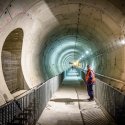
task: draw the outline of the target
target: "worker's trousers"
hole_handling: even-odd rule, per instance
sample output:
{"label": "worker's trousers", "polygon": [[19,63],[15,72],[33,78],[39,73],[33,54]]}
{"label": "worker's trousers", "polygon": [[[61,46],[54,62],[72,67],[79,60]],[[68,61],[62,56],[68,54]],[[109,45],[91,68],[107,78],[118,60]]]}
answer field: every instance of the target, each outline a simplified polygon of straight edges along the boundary
{"label": "worker's trousers", "polygon": [[88,94],[92,100],[94,97],[93,88],[93,84],[87,84],[87,90]]}

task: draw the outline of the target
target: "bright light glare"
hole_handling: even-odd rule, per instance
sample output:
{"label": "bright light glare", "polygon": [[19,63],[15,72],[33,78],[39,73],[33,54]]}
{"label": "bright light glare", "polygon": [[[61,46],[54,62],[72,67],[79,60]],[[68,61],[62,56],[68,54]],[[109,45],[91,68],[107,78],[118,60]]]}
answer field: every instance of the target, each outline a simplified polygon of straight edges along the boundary
{"label": "bright light glare", "polygon": [[81,67],[81,63],[77,60],[78,61],[73,62],[73,66],[77,67]]}
{"label": "bright light glare", "polygon": [[72,65],[77,66],[78,65],[78,61],[72,63],[74,64]]}
{"label": "bright light glare", "polygon": [[123,40],[120,42],[124,45],[125,44],[125,40]]}
{"label": "bright light glare", "polygon": [[90,51],[86,51],[86,54],[90,53],[88,52]]}

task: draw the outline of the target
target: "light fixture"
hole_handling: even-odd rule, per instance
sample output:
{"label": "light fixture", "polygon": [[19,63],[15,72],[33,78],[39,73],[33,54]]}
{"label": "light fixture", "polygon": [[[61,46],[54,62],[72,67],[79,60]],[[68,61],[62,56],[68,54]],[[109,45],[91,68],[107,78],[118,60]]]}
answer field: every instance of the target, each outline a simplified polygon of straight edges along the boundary
{"label": "light fixture", "polygon": [[78,59],[77,61],[73,62],[73,66],[76,67],[81,67],[81,64]]}
{"label": "light fixture", "polygon": [[90,51],[86,51],[86,54],[90,53],[88,52]]}
{"label": "light fixture", "polygon": [[76,66],[77,67],[79,63],[78,59],[77,61],[73,62],[73,66]]}
{"label": "light fixture", "polygon": [[121,40],[121,44],[124,45],[125,44],[125,40],[123,40],[125,39]]}

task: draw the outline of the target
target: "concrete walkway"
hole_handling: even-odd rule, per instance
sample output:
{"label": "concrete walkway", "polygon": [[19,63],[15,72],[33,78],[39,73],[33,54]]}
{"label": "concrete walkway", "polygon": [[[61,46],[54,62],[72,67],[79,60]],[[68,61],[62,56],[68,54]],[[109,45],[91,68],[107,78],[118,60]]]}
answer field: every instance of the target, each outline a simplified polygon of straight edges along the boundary
{"label": "concrete walkway", "polygon": [[88,97],[85,86],[82,85],[81,86],[79,81],[64,81],[63,84],[48,103],[42,114],[39,119],[37,123],[37,125],[115,125],[115,124],[112,119],[108,118],[102,111],[95,101],[90,102],[89,103],[87,99]]}

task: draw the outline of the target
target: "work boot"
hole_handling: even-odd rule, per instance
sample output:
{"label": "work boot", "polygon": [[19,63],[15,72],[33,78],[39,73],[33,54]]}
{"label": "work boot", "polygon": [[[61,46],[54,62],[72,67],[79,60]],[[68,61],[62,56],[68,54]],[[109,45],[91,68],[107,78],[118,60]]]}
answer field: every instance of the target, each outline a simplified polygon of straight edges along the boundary
{"label": "work boot", "polygon": [[94,98],[91,98],[90,101],[94,101]]}
{"label": "work boot", "polygon": [[91,98],[87,99],[89,101],[94,101],[94,97],[89,97]]}

